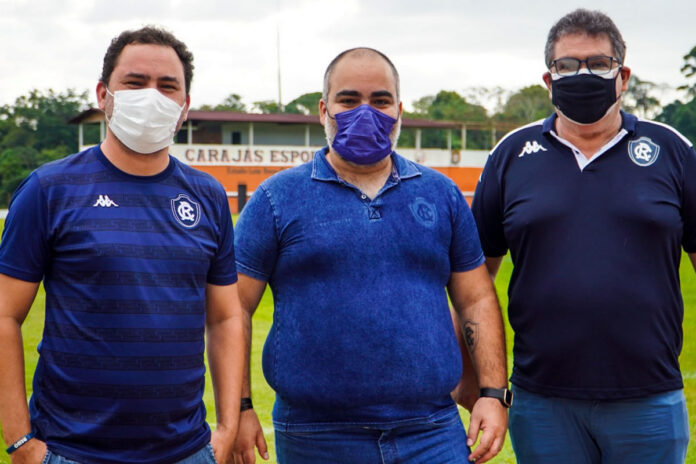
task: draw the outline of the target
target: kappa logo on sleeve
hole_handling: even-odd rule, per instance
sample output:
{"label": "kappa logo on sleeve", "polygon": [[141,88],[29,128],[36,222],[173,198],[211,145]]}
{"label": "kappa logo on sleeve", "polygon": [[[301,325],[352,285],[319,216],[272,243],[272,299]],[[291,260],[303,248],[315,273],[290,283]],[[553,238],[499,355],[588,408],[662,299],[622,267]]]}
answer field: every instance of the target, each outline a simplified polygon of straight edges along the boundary
{"label": "kappa logo on sleeve", "polygon": [[179,224],[186,228],[193,228],[199,223],[201,211],[200,204],[191,199],[190,197],[184,194],[180,194],[175,198],[170,200],[171,202],[171,209],[174,217]]}
{"label": "kappa logo on sleeve", "polygon": [[632,161],[637,165],[642,167],[646,167],[654,164],[658,157],[660,152],[660,146],[655,143],[649,138],[644,136],[628,142],[628,154]]}

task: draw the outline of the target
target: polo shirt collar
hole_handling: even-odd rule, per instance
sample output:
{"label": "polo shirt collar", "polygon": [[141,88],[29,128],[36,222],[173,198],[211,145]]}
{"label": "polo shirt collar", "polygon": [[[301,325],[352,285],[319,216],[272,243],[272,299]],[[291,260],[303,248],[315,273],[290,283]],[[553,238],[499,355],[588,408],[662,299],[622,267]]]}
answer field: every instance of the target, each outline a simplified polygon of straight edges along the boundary
{"label": "polo shirt collar", "polygon": [[[326,158],[328,151],[328,145],[316,152],[313,161],[311,177],[313,180],[341,182],[337,174]],[[392,172],[391,179],[397,182],[401,180],[409,179],[415,177],[420,176],[421,172],[414,163],[406,159],[392,151]]]}
{"label": "polo shirt collar", "polygon": [[637,119],[637,117],[621,110],[620,113],[622,118],[621,127],[616,136],[602,147],[589,159],[585,157],[577,147],[565,139],[559,136],[555,130],[555,122],[557,118],[557,113],[553,114],[545,120],[542,125],[542,132],[545,137],[552,137],[556,139],[571,150],[575,158],[581,172],[590,164],[623,140],[626,136],[634,133]]}
{"label": "polo shirt collar", "polygon": [[[634,133],[637,121],[637,117],[633,115],[620,110],[622,121],[621,128],[626,130],[630,134]],[[542,126],[542,132],[546,135],[550,134],[551,131],[555,132],[555,122],[558,116],[555,112],[544,120]]]}

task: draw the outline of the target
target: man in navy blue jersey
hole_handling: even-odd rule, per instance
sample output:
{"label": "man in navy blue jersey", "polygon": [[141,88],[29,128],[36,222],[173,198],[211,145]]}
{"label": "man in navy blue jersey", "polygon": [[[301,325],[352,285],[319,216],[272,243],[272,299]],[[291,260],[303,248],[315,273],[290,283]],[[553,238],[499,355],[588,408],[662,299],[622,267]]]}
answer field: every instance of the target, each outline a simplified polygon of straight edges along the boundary
{"label": "man in navy blue jersey", "polygon": [[[273,414],[278,461],[283,464],[336,463],[446,463],[485,462],[497,454],[504,441],[509,401],[501,315],[468,205],[455,184],[439,173],[406,160],[394,152],[402,112],[397,71],[389,59],[374,49],[358,48],[340,53],[325,70],[324,93],[319,109],[328,144],[309,163],[275,175],[259,186],[240,216],[235,232],[240,295],[244,309],[253,314],[268,282],[274,296],[274,321],[264,348],[263,365],[265,377],[277,393]],[[473,330],[470,348],[481,385],[488,388],[473,407],[468,438],[450,394],[460,377],[462,361],[448,309],[447,290],[456,310]],[[253,410],[243,411],[235,454],[236,463],[253,464],[255,443],[264,454],[263,434]],[[481,431],[480,443],[470,453],[467,445],[473,445]]]}
{"label": "man in navy blue jersey", "polygon": [[547,70],[543,77],[557,111],[548,118],[518,129],[505,137],[492,151],[474,195],[473,210],[490,274],[495,275],[508,249],[514,266],[509,288],[509,320],[515,332],[513,382],[516,403],[510,414],[510,434],[519,464],[684,463],[689,435],[687,414],[678,358],[682,345],[683,304],[680,292],[679,269],[682,247],[696,261],[696,157],[692,144],[669,126],[637,118],[620,110],[621,96],[627,89],[630,70],[625,64],[625,44],[614,22],[603,13],[579,9],[561,18],[549,32],[545,54]]}
{"label": "man in navy blue jersey", "polygon": [[[13,463],[186,463],[227,462],[239,419],[244,348],[248,342],[237,291],[232,222],[225,191],[212,177],[181,164],[167,151],[189,108],[193,55],[172,34],[152,26],[122,33],[111,42],[104,59],[102,75],[96,89],[98,102],[109,124],[103,143],[37,169],[21,184],[12,199],[0,247],[0,421]],[[45,323],[29,406],[26,400],[21,327],[42,280],[46,291]],[[206,410],[202,400],[205,381],[204,351],[206,342],[216,404],[217,426],[212,434],[206,422]]]}

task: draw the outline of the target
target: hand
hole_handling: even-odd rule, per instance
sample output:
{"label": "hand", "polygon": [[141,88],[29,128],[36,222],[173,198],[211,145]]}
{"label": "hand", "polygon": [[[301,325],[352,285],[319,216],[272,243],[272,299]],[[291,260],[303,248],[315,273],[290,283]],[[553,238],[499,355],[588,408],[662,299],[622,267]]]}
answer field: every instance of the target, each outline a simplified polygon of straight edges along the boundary
{"label": "hand", "polygon": [[482,434],[479,444],[471,453],[469,460],[479,463],[484,463],[491,459],[499,453],[503,446],[508,423],[507,410],[498,399],[485,397],[479,399],[474,405],[471,416],[469,427],[467,444],[469,447],[473,446],[477,439],[480,431]]}
{"label": "hand", "polygon": [[47,448],[46,443],[35,438],[33,438],[9,456],[12,464],[41,464],[47,452]]}
{"label": "hand", "polygon": [[216,461],[220,464],[224,464],[231,462],[232,450],[235,434],[233,430],[218,424],[217,428],[211,434],[211,444]]}
{"label": "hand", "polygon": [[234,464],[255,464],[255,447],[258,448],[259,453],[265,461],[269,459],[267,450],[267,446],[261,425],[255,412],[252,408],[241,412],[239,430],[235,441],[233,450]]}
{"label": "hand", "polygon": [[451,393],[452,399],[471,413],[475,404],[479,397],[479,385],[475,378],[468,376],[462,376],[458,384]]}

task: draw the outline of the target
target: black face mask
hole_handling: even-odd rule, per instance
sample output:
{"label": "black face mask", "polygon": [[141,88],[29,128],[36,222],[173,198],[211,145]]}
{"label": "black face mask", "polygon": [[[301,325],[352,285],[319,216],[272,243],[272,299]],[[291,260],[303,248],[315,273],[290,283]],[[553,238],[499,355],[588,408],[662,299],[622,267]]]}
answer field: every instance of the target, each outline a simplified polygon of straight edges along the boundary
{"label": "black face mask", "polygon": [[599,76],[590,74],[579,74],[554,80],[551,81],[552,102],[565,116],[574,122],[584,124],[588,124],[596,122],[602,118],[617,100],[616,87],[616,77],[612,79],[605,79]]}

